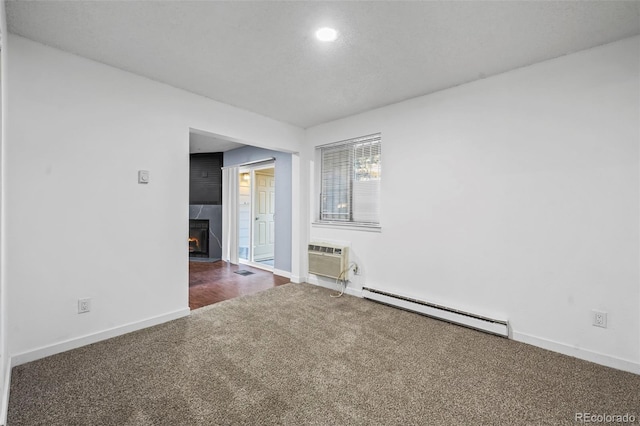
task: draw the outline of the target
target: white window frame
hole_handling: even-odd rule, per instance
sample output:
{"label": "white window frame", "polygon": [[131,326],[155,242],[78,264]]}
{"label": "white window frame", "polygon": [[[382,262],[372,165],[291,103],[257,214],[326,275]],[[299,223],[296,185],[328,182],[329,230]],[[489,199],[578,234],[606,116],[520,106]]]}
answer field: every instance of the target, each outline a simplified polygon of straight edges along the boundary
{"label": "white window frame", "polygon": [[377,231],[381,230],[380,219],[381,204],[380,199],[381,169],[381,133],[345,140],[316,147],[317,171],[317,206],[314,226],[359,229]]}

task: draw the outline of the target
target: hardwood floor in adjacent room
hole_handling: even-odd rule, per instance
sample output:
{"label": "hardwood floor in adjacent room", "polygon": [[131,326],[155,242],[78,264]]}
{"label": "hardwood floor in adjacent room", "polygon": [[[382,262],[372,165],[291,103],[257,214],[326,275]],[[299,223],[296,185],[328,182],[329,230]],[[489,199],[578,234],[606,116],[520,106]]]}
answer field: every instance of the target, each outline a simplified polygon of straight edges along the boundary
{"label": "hardwood floor in adjacent room", "polygon": [[[235,265],[222,261],[212,263],[202,262],[189,262],[189,305],[192,310],[218,302],[245,295],[251,294],[290,282],[288,278],[275,275],[271,272],[244,265]],[[254,274],[244,276],[234,273],[239,270],[246,270]]]}

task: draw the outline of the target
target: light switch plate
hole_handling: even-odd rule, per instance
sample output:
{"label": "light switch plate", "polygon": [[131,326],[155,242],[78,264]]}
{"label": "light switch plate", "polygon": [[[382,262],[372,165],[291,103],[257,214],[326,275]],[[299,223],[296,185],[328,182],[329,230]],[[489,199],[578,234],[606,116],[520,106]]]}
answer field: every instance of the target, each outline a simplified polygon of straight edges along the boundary
{"label": "light switch plate", "polygon": [[145,170],[139,170],[138,173],[138,183],[141,184],[145,184],[149,183],[149,171]]}

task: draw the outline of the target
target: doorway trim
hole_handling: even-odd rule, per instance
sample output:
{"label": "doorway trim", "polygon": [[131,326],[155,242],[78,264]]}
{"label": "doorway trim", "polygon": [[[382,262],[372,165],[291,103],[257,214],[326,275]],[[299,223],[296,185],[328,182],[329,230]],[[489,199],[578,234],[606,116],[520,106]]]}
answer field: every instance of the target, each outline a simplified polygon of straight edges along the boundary
{"label": "doorway trim", "polygon": [[[248,197],[250,204],[248,248],[248,253],[245,259],[238,253],[238,263],[273,272],[275,269],[275,247],[274,245],[273,265],[268,265],[254,260],[254,255],[256,231],[256,220],[257,216],[256,201],[256,172],[262,170],[273,169],[275,178],[275,171],[276,165],[275,158],[268,159],[250,162],[238,166],[238,179],[239,183],[243,181],[242,175],[249,174],[249,193]],[[242,247],[240,243],[241,233],[240,228],[242,224],[241,214],[241,210],[239,207],[237,212],[238,218],[238,252]],[[242,194],[240,184],[238,187],[238,194],[239,206],[243,195],[247,198],[246,194]],[[275,218],[275,195],[273,199],[274,206],[273,207]],[[274,190],[277,191],[277,181]],[[275,220],[274,222],[274,236],[275,234]]]}

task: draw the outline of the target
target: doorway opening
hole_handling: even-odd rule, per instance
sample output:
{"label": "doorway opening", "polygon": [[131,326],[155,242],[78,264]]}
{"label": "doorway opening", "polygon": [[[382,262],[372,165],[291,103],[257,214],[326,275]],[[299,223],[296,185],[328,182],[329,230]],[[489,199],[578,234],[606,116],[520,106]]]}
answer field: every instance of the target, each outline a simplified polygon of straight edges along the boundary
{"label": "doorway opening", "polygon": [[[189,306],[193,309],[242,295],[250,294],[289,282],[289,265],[291,261],[291,232],[292,154],[260,148],[225,136],[190,128],[189,135],[190,167],[190,186],[189,227]],[[208,163],[200,167],[192,160],[207,159],[215,154],[219,157],[217,167],[213,167]],[[276,173],[278,173],[278,226],[275,225],[276,215]],[[207,239],[203,223],[193,223],[192,220],[209,220],[209,235]],[[211,183],[217,175],[220,190],[216,192]],[[209,252],[208,257],[200,257],[206,248]],[[217,193],[220,198],[211,198]],[[274,247],[278,239],[278,249]],[[243,270],[250,271],[246,276]]]}
{"label": "doorway opening", "polygon": [[254,267],[273,271],[275,256],[275,217],[276,213],[275,196],[276,187],[275,174],[275,161],[252,166],[244,166],[239,169],[238,218],[238,255],[240,263],[250,265]]}

